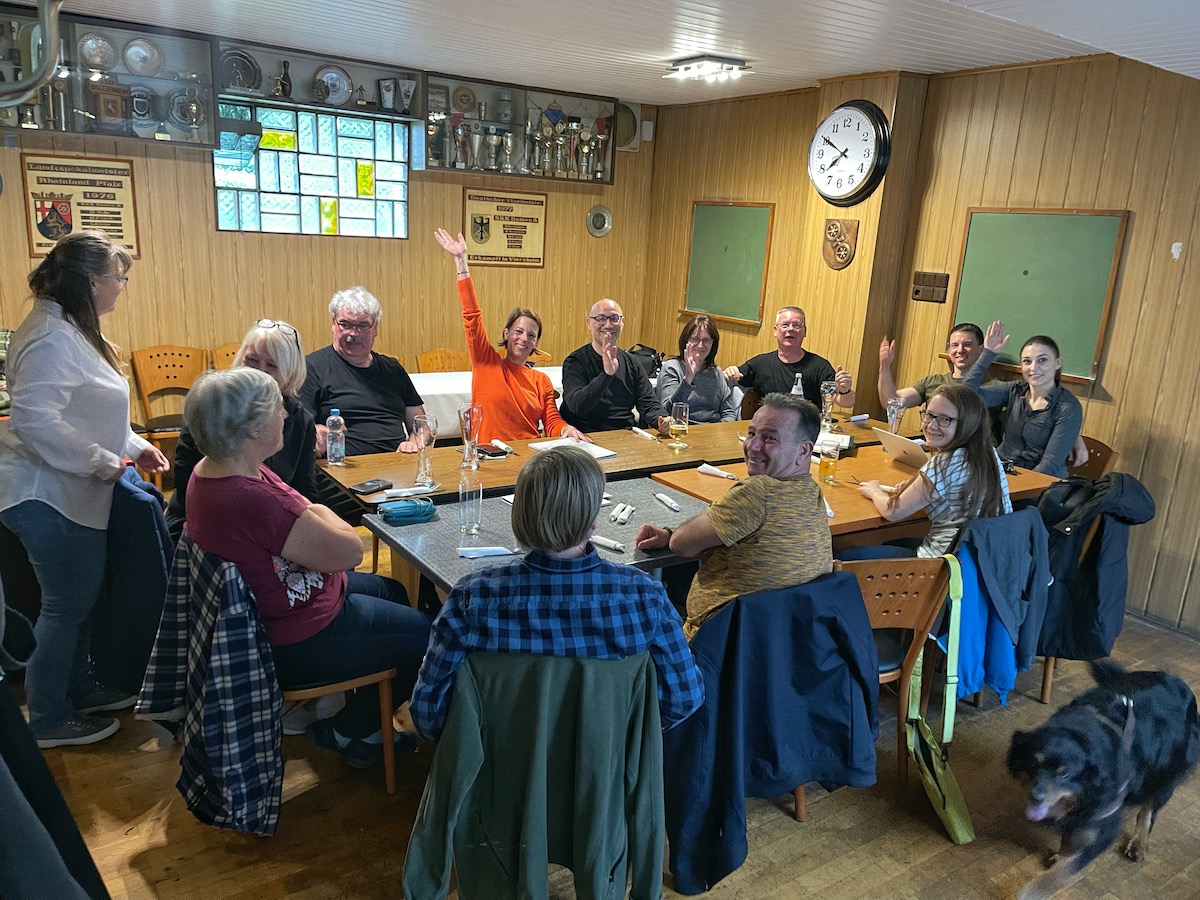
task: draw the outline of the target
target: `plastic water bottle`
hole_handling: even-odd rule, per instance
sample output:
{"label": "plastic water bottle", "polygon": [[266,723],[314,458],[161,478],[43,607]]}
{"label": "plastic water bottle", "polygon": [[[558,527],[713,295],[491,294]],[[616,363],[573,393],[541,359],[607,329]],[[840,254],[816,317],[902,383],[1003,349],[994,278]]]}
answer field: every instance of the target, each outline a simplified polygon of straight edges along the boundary
{"label": "plastic water bottle", "polygon": [[327,439],[327,464],[340,466],[345,465],[346,454],[345,450],[346,430],[345,422],[340,413],[340,409],[331,409],[331,413],[326,422],[328,430]]}
{"label": "plastic water bottle", "polygon": [[802,374],[796,374],[791,392],[793,394],[803,396],[804,390],[803,392]]}

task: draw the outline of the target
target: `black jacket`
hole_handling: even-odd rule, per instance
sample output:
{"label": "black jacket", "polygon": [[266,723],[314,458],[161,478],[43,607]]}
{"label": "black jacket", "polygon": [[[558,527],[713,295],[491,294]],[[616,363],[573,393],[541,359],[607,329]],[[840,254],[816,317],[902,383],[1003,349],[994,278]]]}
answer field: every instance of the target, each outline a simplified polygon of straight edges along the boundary
{"label": "black jacket", "polygon": [[[1096,659],[1109,655],[1122,627],[1128,578],[1127,551],[1130,526],[1150,521],[1155,513],[1155,501],[1138,479],[1128,474],[1112,473],[1092,482],[1095,493],[1092,498],[1074,509],[1069,516],[1049,529],[1050,566],[1055,582],[1051,587],[1038,651],[1041,655],[1084,660]],[[1091,525],[1098,516],[1100,521],[1096,537],[1081,564],[1078,558]]]}
{"label": "black jacket", "polygon": [[809,781],[863,787],[876,783],[875,739],[878,734],[878,658],[869,618],[855,576],[839,571],[795,587],[747,594],[725,605],[702,625],[689,644],[705,682],[705,702],[698,711],[664,735],[666,823],[675,891],[689,895],[704,892],[743,864],[748,852],[744,797],[778,797]]}

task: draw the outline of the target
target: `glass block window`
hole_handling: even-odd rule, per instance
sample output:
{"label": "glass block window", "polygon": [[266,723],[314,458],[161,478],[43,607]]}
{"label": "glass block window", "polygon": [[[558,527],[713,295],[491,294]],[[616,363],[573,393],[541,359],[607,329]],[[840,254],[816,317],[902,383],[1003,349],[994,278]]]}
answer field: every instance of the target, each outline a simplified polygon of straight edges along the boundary
{"label": "glass block window", "polygon": [[222,230],[407,239],[409,125],[346,115],[303,112],[222,100],[219,105],[221,117],[258,122],[262,127],[262,140],[253,156],[238,158],[236,154],[213,155],[218,228]]}

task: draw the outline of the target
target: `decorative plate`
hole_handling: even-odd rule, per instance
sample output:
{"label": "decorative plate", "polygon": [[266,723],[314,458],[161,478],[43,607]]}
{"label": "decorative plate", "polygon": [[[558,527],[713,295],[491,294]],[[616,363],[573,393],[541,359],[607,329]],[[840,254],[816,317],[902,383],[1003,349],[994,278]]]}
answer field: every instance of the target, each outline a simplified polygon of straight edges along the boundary
{"label": "decorative plate", "polygon": [[352,80],[347,72],[339,66],[331,65],[326,65],[317,70],[314,77],[314,82],[323,82],[328,90],[327,96],[323,102],[333,106],[344,106],[352,97],[353,85]]}
{"label": "decorative plate", "polygon": [[[187,130],[204,125],[207,117],[206,103],[199,96],[195,88],[188,88],[173,91],[166,100],[167,115],[166,119],[169,123],[179,128]],[[187,112],[190,99],[195,99],[198,113],[195,123],[189,120]],[[193,98],[189,98],[189,94],[197,95]]]}
{"label": "decorative plate", "polygon": [[470,87],[464,85],[454,89],[453,98],[453,104],[455,109],[463,113],[477,112],[477,104],[476,95]]}
{"label": "decorative plate", "polygon": [[135,127],[147,127],[158,124],[159,119],[158,114],[159,96],[153,91],[142,85],[132,85],[130,89],[131,111],[131,118]]}
{"label": "decorative plate", "polygon": [[262,84],[262,72],[256,60],[246,52],[238,49],[229,49],[222,52],[219,59],[219,70],[223,89],[244,92],[256,92]]}
{"label": "decorative plate", "polygon": [[91,32],[80,37],[78,43],[78,50],[81,61],[90,69],[102,71],[108,71],[115,66],[118,58],[116,49],[109,39],[99,32]]}
{"label": "decorative plate", "polygon": [[147,39],[139,38],[130,41],[124,48],[123,56],[126,67],[131,74],[147,77],[153,77],[159,75],[165,67],[165,59],[163,51],[158,45]]}

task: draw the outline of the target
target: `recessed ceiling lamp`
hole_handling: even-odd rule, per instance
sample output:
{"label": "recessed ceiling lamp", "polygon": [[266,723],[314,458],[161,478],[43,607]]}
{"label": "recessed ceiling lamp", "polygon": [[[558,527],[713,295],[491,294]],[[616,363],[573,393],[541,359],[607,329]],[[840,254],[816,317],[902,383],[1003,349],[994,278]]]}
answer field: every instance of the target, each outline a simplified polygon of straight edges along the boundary
{"label": "recessed ceiling lamp", "polygon": [[678,60],[672,63],[667,73],[661,77],[682,80],[701,80],[711,83],[737,79],[746,74],[754,74],[745,60],[707,55]]}

